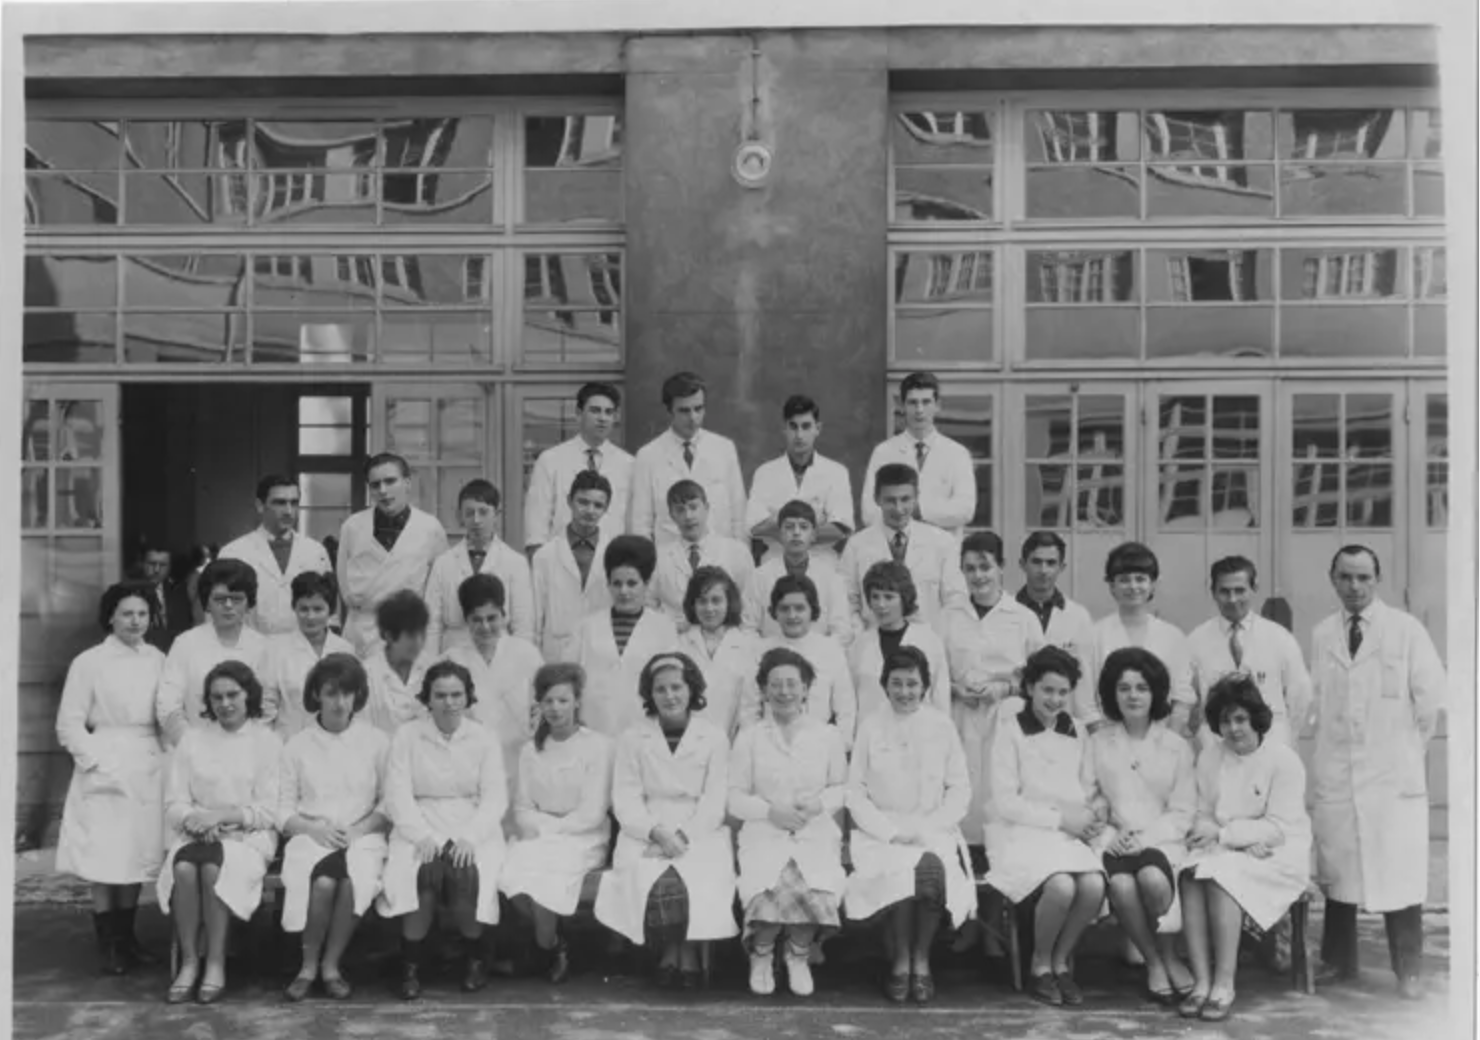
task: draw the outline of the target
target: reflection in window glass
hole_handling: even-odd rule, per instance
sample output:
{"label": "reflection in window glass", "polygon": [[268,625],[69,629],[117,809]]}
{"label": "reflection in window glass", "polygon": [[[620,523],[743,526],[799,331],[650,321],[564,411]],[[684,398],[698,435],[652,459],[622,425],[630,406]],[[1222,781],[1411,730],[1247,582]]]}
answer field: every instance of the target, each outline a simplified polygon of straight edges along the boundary
{"label": "reflection in window glass", "polygon": [[1133,301],[1135,297],[1136,256],[1131,250],[1109,252],[1087,251],[1029,252],[1027,266],[1028,286],[1027,299],[1028,303],[1098,304]]}
{"label": "reflection in window glass", "polygon": [[372,312],[309,311],[300,313],[258,311],[253,318],[252,361],[263,363],[338,364],[370,360],[375,350],[375,320]]}
{"label": "reflection in window glass", "polygon": [[1205,459],[1207,452],[1207,402],[1203,396],[1162,397],[1159,408],[1159,434],[1158,455],[1161,460],[1182,459]]}
{"label": "reflection in window glass", "polygon": [[1333,306],[1292,306],[1282,311],[1280,352],[1283,357],[1356,358],[1401,357],[1405,355],[1408,336],[1406,309],[1400,306]]}
{"label": "reflection in window glass", "polygon": [[1220,530],[1255,528],[1260,527],[1259,472],[1255,466],[1212,466],[1211,471],[1211,527]]}
{"label": "reflection in window glass", "polygon": [[1394,405],[1392,396],[1386,393],[1370,394],[1353,393],[1345,396],[1345,459],[1393,458],[1393,431]]}
{"label": "reflection in window glass", "polygon": [[112,226],[119,222],[119,188],[117,172],[35,173],[28,170],[26,177],[26,221],[30,226]]}
{"label": "reflection in window glass", "polygon": [[1136,359],[1140,350],[1140,315],[1135,307],[1091,307],[1083,305],[1033,306],[1028,309],[1026,317],[1026,352],[1029,361]]}
{"label": "reflection in window glass", "polygon": [[386,450],[426,460],[432,456],[431,415],[432,401],[424,399],[397,398],[386,402]]}
{"label": "reflection in window glass", "polygon": [[900,308],[895,313],[894,359],[900,362],[956,362],[989,361],[995,358],[992,311],[982,308]]}
{"label": "reflection in window glass", "polygon": [[936,111],[910,111],[897,113],[890,127],[895,163],[901,165],[915,164],[992,165],[994,158],[994,142],[992,130],[992,115],[987,111],[940,110]]}
{"label": "reflection in window glass", "polygon": [[1279,154],[1282,159],[1315,160],[1370,159],[1401,159],[1404,155],[1404,114],[1401,110],[1383,109],[1306,109],[1281,112],[1278,121]]}
{"label": "reflection in window glass", "polygon": [[1341,491],[1341,465],[1333,462],[1296,462],[1293,469],[1292,525],[1297,528],[1333,528],[1338,526]]}
{"label": "reflection in window glass", "polygon": [[897,167],[895,171],[894,219],[901,222],[952,221],[989,221],[993,219],[993,171],[989,168],[961,167]]}
{"label": "reflection in window glass", "polygon": [[1233,165],[1214,169],[1219,176],[1206,175],[1195,171],[1204,169],[1153,164],[1148,169],[1147,212],[1149,218],[1272,218],[1274,214],[1274,169],[1272,165]]}
{"label": "reflection in window glass", "polygon": [[1233,396],[1217,395],[1212,398],[1213,423],[1212,428],[1212,459],[1258,459],[1260,444],[1260,398],[1253,396]]}
{"label": "reflection in window glass", "polygon": [[48,467],[43,466],[23,466],[22,470],[21,523],[22,529],[47,529],[50,525],[50,479]]}
{"label": "reflection in window glass", "polygon": [[1224,164],[1250,159],[1267,159],[1273,156],[1271,112],[1262,111],[1215,110],[1147,111],[1143,116],[1142,127],[1147,157],[1152,162],[1172,160],[1181,161],[1190,175],[1221,181],[1230,179]]}
{"label": "reflection in window glass", "polygon": [[124,362],[142,364],[165,363],[218,363],[241,359],[246,345],[245,320],[240,312],[125,312],[123,319]]}
{"label": "reflection in window glass", "polygon": [[942,252],[899,252],[895,259],[895,299],[897,303],[964,302],[990,304],[993,300],[993,254],[989,251],[970,251]]}
{"label": "reflection in window glass", "polygon": [[1141,214],[1140,169],[1134,166],[1080,165],[1030,166],[1027,171],[1026,196],[1026,216],[1031,219],[1056,220],[1083,219],[1106,220],[1138,220]]}
{"label": "reflection in window glass", "polygon": [[1199,528],[1205,526],[1203,522],[1204,509],[1203,502],[1205,467],[1199,464],[1166,464],[1159,467],[1158,502],[1160,524],[1164,527],[1179,528]]}
{"label": "reflection in window glass", "polygon": [[1148,303],[1205,303],[1250,302],[1271,298],[1273,291],[1273,251],[1268,249],[1203,249],[1148,250],[1146,256],[1146,282]]}
{"label": "reflection in window glass", "polygon": [[1400,253],[1398,249],[1363,245],[1359,246],[1310,249],[1292,248],[1282,251],[1282,294],[1285,299],[1370,299],[1402,295],[1400,272]]}
{"label": "reflection in window glass", "polygon": [[[186,254],[129,254],[124,257],[123,274],[123,302],[126,309],[188,308],[193,309],[229,309],[239,305],[244,296],[246,261],[241,254],[190,253]],[[258,257],[256,263],[282,264],[289,275],[293,263],[308,264],[308,257]]]}
{"label": "reflection in window glass", "polygon": [[90,256],[50,255],[27,257],[25,263],[24,288],[24,305],[28,308],[113,308],[117,298],[118,259],[113,255]]}
{"label": "reflection in window glass", "polygon": [[1341,439],[1340,396],[1335,394],[1298,394],[1293,397],[1292,443],[1296,458],[1338,458],[1341,453]]}
{"label": "reflection in window glass", "polygon": [[103,525],[102,500],[102,467],[66,467],[53,470],[55,485],[55,513],[53,523],[56,528],[81,529],[101,529]]}
{"label": "reflection in window glass", "polygon": [[1334,164],[1327,165],[1286,164],[1281,168],[1281,213],[1286,216],[1335,216],[1404,215],[1407,209],[1407,172],[1402,164],[1378,165]]}
{"label": "reflection in window glass", "polygon": [[1027,112],[1025,120],[1025,147],[1028,163],[1110,163],[1139,160],[1140,155],[1139,117],[1137,112],[1039,110]]}
{"label": "reflection in window glass", "polygon": [[1389,464],[1353,464],[1346,465],[1346,524],[1351,527],[1384,528],[1393,526],[1393,467]]}
{"label": "reflection in window glass", "polygon": [[578,429],[574,398],[568,395],[560,397],[526,397],[522,403],[521,414],[521,451],[523,487],[527,490],[533,468],[540,454],[574,436]]}
{"label": "reflection in window glass", "polygon": [[1449,495],[1448,486],[1448,465],[1444,462],[1428,462],[1426,468],[1425,505],[1426,525],[1431,529],[1446,529],[1448,525]]}
{"label": "reflection in window glass", "polygon": [[453,398],[438,400],[437,405],[438,426],[437,437],[440,459],[450,459],[481,458],[484,446],[483,398]]}
{"label": "reflection in window glass", "polygon": [[1418,299],[1440,299],[1447,297],[1447,272],[1446,253],[1444,247],[1418,247],[1414,249],[1413,296]]}

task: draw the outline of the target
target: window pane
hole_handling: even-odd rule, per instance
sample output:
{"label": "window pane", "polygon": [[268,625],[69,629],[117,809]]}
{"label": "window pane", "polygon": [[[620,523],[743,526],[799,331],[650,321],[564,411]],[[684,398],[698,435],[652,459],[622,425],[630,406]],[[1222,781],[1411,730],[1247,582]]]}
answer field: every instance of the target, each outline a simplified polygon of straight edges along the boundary
{"label": "window pane", "polygon": [[1277,132],[1279,156],[1284,159],[1311,160],[1372,159],[1401,159],[1404,155],[1404,111],[1389,109],[1305,109],[1283,111],[1278,115]]}
{"label": "window pane", "polygon": [[1124,503],[1125,491],[1124,468],[1119,465],[1095,465],[1079,465],[1077,472],[1077,485],[1075,491],[1075,514],[1077,526],[1081,528],[1112,528],[1124,526],[1125,521]]}
{"label": "window pane", "polygon": [[[386,306],[461,305],[466,303],[470,268],[477,268],[480,277],[474,281],[473,289],[481,291],[483,287],[482,271],[487,257],[459,254],[381,254],[376,256],[340,258],[339,268],[347,261],[356,265],[352,277],[378,283],[383,287],[382,301]],[[367,261],[366,270],[357,269]],[[347,270],[335,274],[350,274]]]}
{"label": "window pane", "polygon": [[536,305],[548,305],[552,307],[597,307],[619,309],[622,301],[622,255],[617,253],[555,254],[529,253],[524,255],[524,297],[526,308]]}
{"label": "window pane", "polygon": [[339,456],[350,455],[352,448],[352,433],[349,427],[333,427],[310,426],[298,428],[298,451],[300,455],[320,455]]}
{"label": "window pane", "polygon": [[246,133],[246,120],[175,120],[165,121],[129,120],[124,126],[124,168],[175,171],[182,169],[239,168],[245,166],[241,145]]}
{"label": "window pane", "polygon": [[1437,165],[1421,164],[1414,167],[1413,173],[1414,187],[1414,212],[1417,217],[1432,217],[1443,216],[1445,212],[1443,168]]}
{"label": "window pane", "polygon": [[1432,529],[1443,529],[1448,527],[1449,496],[1448,491],[1448,465],[1443,462],[1429,462],[1426,468],[1426,525]]}
{"label": "window pane", "polygon": [[1260,452],[1261,420],[1261,401],[1256,396],[1218,396],[1212,397],[1213,429],[1212,458],[1217,459],[1258,459]]}
{"label": "window pane", "polygon": [[49,470],[44,466],[24,466],[22,470],[21,528],[26,529],[46,529],[50,524],[49,490],[50,486]]}
{"label": "window pane", "polygon": [[302,507],[300,511],[299,529],[304,535],[322,542],[331,537],[337,539],[343,522],[353,510],[349,508],[314,508]]}
{"label": "window pane", "polygon": [[990,397],[968,394],[954,394],[944,399],[938,418],[938,427],[942,433],[959,441],[966,447],[976,464],[978,492],[976,512],[969,526],[991,526],[993,522],[992,509],[990,464],[994,454],[993,447],[994,439],[992,401]]}
{"label": "window pane", "polygon": [[1124,399],[1118,395],[1086,395],[1078,398],[1078,451],[1080,460],[1122,458],[1124,454]]}
{"label": "window pane", "polygon": [[487,311],[448,311],[397,310],[383,312],[380,358],[387,363],[430,361],[449,363],[490,360],[491,356],[492,319]]}
{"label": "window pane", "polygon": [[1283,357],[1400,357],[1407,354],[1407,314],[1402,306],[1289,306],[1282,311],[1280,352]]}
{"label": "window pane", "polygon": [[1165,528],[1184,529],[1199,529],[1205,526],[1204,519],[1203,493],[1207,470],[1202,464],[1163,465],[1159,467],[1158,504],[1160,526]]}
{"label": "window pane", "polygon": [[384,150],[380,160],[386,167],[410,170],[422,170],[428,168],[488,168],[493,163],[492,144],[493,122],[492,117],[425,117],[395,120],[383,123],[381,129]]}
{"label": "window pane", "polygon": [[162,225],[182,225],[196,227],[207,225],[238,226],[246,223],[249,210],[247,175],[210,173],[204,171],[150,172],[126,171],[123,176],[124,202],[124,223],[135,226]]}
{"label": "window pane", "polygon": [[1207,455],[1207,403],[1205,397],[1198,396],[1162,397],[1159,406],[1159,432],[1158,455],[1159,459],[1204,459]]}
{"label": "window pane", "polygon": [[1281,251],[1281,295],[1284,300],[1375,299],[1404,296],[1406,280],[1402,270],[1402,255],[1397,248],[1385,248],[1372,245],[1323,248],[1288,248]]}
{"label": "window pane", "polygon": [[97,173],[27,173],[26,180],[26,224],[36,226],[111,226],[118,224],[118,176],[115,172]]}
{"label": "window pane", "polygon": [[965,167],[896,167],[894,220],[905,222],[952,221],[987,221],[993,219],[993,171],[989,168]]}
{"label": "window pane", "polygon": [[43,613],[77,616],[96,616],[97,604],[105,585],[102,537],[95,535],[57,537],[51,540],[49,581],[44,591]]}
{"label": "window pane", "polygon": [[1388,464],[1365,464],[1353,463],[1346,466],[1346,524],[1353,527],[1384,528],[1393,526],[1393,505],[1392,466]]}
{"label": "window pane", "polygon": [[556,224],[620,222],[622,214],[622,180],[620,171],[603,169],[578,169],[553,171],[526,171],[524,223]]}
{"label": "window pane", "polygon": [[30,255],[25,258],[24,303],[26,307],[111,309],[116,304],[118,264],[116,256],[44,256]]}
{"label": "window pane", "polygon": [[912,308],[896,310],[894,354],[897,361],[943,361],[948,362],[985,361],[994,360],[993,327],[993,312],[987,309],[924,309]]}
{"label": "window pane", "polygon": [[529,169],[574,167],[585,168],[619,168],[621,163],[622,135],[623,127],[620,115],[613,113],[595,114],[543,115],[525,117],[525,166]]}
{"label": "window pane", "polygon": [[22,446],[22,456],[23,461],[42,462],[50,460],[52,456],[51,401],[43,399],[26,400],[23,423]]}
{"label": "window pane", "polygon": [[1138,168],[1129,166],[1076,165],[1072,166],[1038,166],[1027,169],[1026,200],[1026,217],[1038,219],[1064,219],[1077,218],[1138,220],[1140,216],[1140,174]]}
{"label": "window pane", "polygon": [[895,303],[930,303],[963,302],[991,304],[993,300],[994,278],[994,257],[990,251],[962,251],[958,252],[900,252],[895,256]]}
{"label": "window pane", "polygon": [[487,173],[457,172],[417,172],[382,173],[382,220],[387,225],[414,224],[426,225],[447,224],[488,226],[492,220],[492,179]]}
{"label": "window pane", "polygon": [[1447,271],[1446,252],[1443,247],[1416,247],[1413,256],[1413,296],[1418,299],[1435,299],[1447,297]]}
{"label": "window pane", "polygon": [[1139,316],[1135,308],[1075,307],[1031,307],[1026,314],[1026,340],[1027,358],[1031,361],[1078,359],[1137,358],[1140,347]]}
{"label": "window pane", "polygon": [[1072,398],[1067,395],[1028,395],[1025,400],[1025,455],[1031,459],[1049,459],[1067,456],[1071,452],[1073,443]]}
{"label": "window pane", "polygon": [[100,461],[102,457],[104,426],[101,402],[94,400],[62,400],[55,401],[56,428],[54,441],[57,460],[65,462],[80,461]]}
{"label": "window pane", "polygon": [[1148,358],[1181,357],[1268,358],[1274,353],[1273,307],[1223,306],[1199,306],[1195,308],[1148,307],[1146,342]]}
{"label": "window pane", "polygon": [[372,172],[346,173],[329,170],[295,170],[266,171],[253,177],[252,217],[257,224],[290,225],[362,225],[374,223],[378,176]]}
{"label": "window pane", "polygon": [[1335,394],[1295,394],[1292,401],[1293,420],[1292,439],[1293,451],[1296,458],[1318,458],[1334,459],[1340,457],[1340,396]]}
{"label": "window pane", "polygon": [[102,469],[98,467],[67,467],[54,470],[55,490],[55,510],[54,525],[59,528],[99,529],[103,526],[102,503]]}
{"label": "window pane", "polygon": [[532,470],[540,453],[574,436],[577,426],[574,402],[570,397],[550,398],[526,397],[521,404],[521,449],[523,486],[527,489]]}
{"label": "window pane", "polygon": [[1346,396],[1345,459],[1393,458],[1393,434],[1394,404],[1392,395],[1384,394],[1350,394]]}
{"label": "window pane", "polygon": [[[216,363],[241,358],[246,344],[245,319],[241,313],[216,311],[195,313],[183,312],[158,313],[134,312],[125,314],[123,321],[125,362],[142,364],[187,362],[198,363]],[[259,339],[262,331],[259,323]]]}
{"label": "window pane", "polygon": [[1069,466],[1060,464],[1029,464],[1025,479],[1025,523],[1028,527],[1071,528],[1073,524],[1072,491],[1069,485]]}
{"label": "window pane", "polygon": [[936,111],[913,111],[896,113],[890,124],[895,164],[939,164],[990,165],[994,162],[993,113],[981,110],[940,110]]}
{"label": "window pane", "polygon": [[1267,111],[1215,110],[1166,110],[1145,112],[1142,123],[1143,140],[1148,160],[1184,160],[1190,166],[1273,158],[1273,115]]}
{"label": "window pane", "polygon": [[481,459],[485,452],[484,423],[484,400],[480,398],[441,399],[436,406],[438,422],[437,446],[439,459]]}
{"label": "window pane", "polygon": [[435,477],[438,487],[435,507],[437,516],[447,518],[447,526],[449,530],[461,531],[461,523],[457,506],[458,491],[470,481],[488,476],[480,465],[464,466],[440,466],[433,470],[425,471],[424,481],[430,482]]}
{"label": "window pane", "polygon": [[254,316],[252,360],[256,363],[285,363],[330,364],[369,360],[375,346],[375,322],[370,313],[339,313],[324,311],[298,313],[258,311]]}
{"label": "window pane", "polygon": [[119,166],[118,122],[109,121],[59,120],[28,120],[26,124],[26,165],[28,169],[39,167],[63,170],[113,170]]}
{"label": "window pane", "polygon": [[400,398],[388,401],[386,405],[386,450],[424,459],[430,458],[432,454],[431,423],[432,401]]}
{"label": "window pane", "polygon": [[1148,168],[1148,216],[1152,218],[1173,217],[1242,217],[1269,218],[1274,216],[1274,175],[1272,166],[1253,166],[1235,165],[1194,167],[1154,165]]}
{"label": "window pane", "polygon": [[1443,140],[1441,111],[1437,109],[1417,109],[1410,112],[1410,140],[1409,155],[1414,158],[1440,159],[1443,153]]}
{"label": "window pane", "polygon": [[1025,139],[1025,156],[1028,163],[1093,163],[1134,162],[1140,158],[1141,137],[1138,112],[1039,110],[1026,113],[1024,121]]}
{"label": "window pane", "polygon": [[1274,253],[1271,249],[1186,248],[1180,249],[1151,249],[1146,252],[1145,281],[1148,303],[1211,303],[1246,302],[1273,299]]}
{"label": "window pane", "polygon": [[1340,495],[1340,465],[1332,462],[1297,463],[1293,470],[1292,522],[1296,528],[1333,528],[1338,526]]}
{"label": "window pane", "polygon": [[1376,165],[1341,164],[1337,165],[1287,165],[1282,168],[1281,200],[1282,214],[1287,216],[1373,215],[1401,215],[1406,213],[1406,169],[1402,164]]}
{"label": "window pane", "polygon": [[255,308],[333,308],[373,308],[376,288],[384,279],[380,258],[373,255],[294,255],[260,255],[253,258],[253,300]]}
{"label": "window pane", "polygon": [[1447,319],[1446,308],[1441,305],[1425,305],[1414,307],[1414,352],[1416,356],[1441,358],[1445,356],[1447,348]]}
{"label": "window pane", "polygon": [[124,257],[123,284],[123,304],[128,309],[174,308],[211,309],[228,309],[239,305],[244,295],[243,283],[246,270],[246,259],[240,254],[201,254],[153,255],[132,254]]}
{"label": "window pane", "polygon": [[1136,255],[1131,251],[1080,251],[1043,252],[1034,251],[1027,253],[1027,303],[1092,304],[1132,301],[1136,299]]}
{"label": "window pane", "polygon": [[1218,530],[1254,529],[1260,527],[1259,472],[1257,466],[1213,466],[1211,472],[1211,528]]}
{"label": "window pane", "polygon": [[524,362],[531,364],[610,364],[620,361],[620,314],[613,310],[594,311],[554,310],[540,311],[525,309],[521,355]]}
{"label": "window pane", "polygon": [[1425,453],[1428,458],[1448,458],[1448,400],[1445,394],[1428,394],[1426,398],[1426,432]]}
{"label": "window pane", "polygon": [[353,421],[353,401],[351,397],[329,396],[303,396],[298,399],[298,421],[304,425],[350,426]]}
{"label": "window pane", "polygon": [[63,312],[28,312],[23,317],[23,364],[113,364],[116,360],[116,345],[117,321],[114,313]]}

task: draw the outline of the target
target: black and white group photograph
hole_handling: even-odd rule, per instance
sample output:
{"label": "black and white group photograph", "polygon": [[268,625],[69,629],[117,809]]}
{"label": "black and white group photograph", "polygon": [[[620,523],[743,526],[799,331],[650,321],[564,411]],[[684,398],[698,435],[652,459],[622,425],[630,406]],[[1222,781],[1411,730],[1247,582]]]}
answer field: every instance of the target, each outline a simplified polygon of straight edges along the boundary
{"label": "black and white group photograph", "polygon": [[1443,23],[1425,4],[1263,5],[1268,18],[1217,23],[1044,0],[1041,12],[927,0],[908,5],[430,0],[423,3],[6,3],[4,97],[6,387],[20,454],[0,562],[14,748],[3,751],[14,825],[8,1029],[27,1040],[496,1037],[507,1040],[1434,1038],[1475,1030],[1475,11]]}

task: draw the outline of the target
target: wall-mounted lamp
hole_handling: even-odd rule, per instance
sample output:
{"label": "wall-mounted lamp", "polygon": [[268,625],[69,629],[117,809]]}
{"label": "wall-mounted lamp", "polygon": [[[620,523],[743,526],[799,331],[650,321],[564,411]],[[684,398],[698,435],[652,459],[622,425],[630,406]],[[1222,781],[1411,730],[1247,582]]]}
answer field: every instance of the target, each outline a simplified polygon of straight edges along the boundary
{"label": "wall-mounted lamp", "polygon": [[756,189],[763,187],[768,180],[773,166],[774,157],[771,148],[761,142],[759,130],[759,111],[760,105],[758,76],[760,51],[757,40],[752,37],[752,46],[750,54],[750,109],[745,132],[745,140],[737,147],[732,163],[732,175],[741,188]]}

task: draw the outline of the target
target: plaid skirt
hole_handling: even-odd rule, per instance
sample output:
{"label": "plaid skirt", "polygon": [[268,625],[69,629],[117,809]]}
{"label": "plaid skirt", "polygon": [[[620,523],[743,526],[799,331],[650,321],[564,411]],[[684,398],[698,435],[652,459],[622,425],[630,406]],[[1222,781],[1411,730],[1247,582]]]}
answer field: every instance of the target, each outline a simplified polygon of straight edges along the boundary
{"label": "plaid skirt", "polygon": [[686,886],[675,868],[670,866],[654,883],[649,892],[644,919],[645,944],[661,946],[684,940],[688,932],[689,900]]}
{"label": "plaid skirt", "polygon": [[937,854],[928,852],[921,856],[915,868],[915,899],[938,908],[944,908],[946,901],[946,878],[944,866]]}
{"label": "plaid skirt", "polygon": [[800,925],[816,925],[822,928],[821,938],[837,930],[840,924],[838,895],[808,887],[795,861],[791,859],[783,869],[775,886],[755,896],[745,910],[744,940],[748,946],[754,926],[759,924]]}

